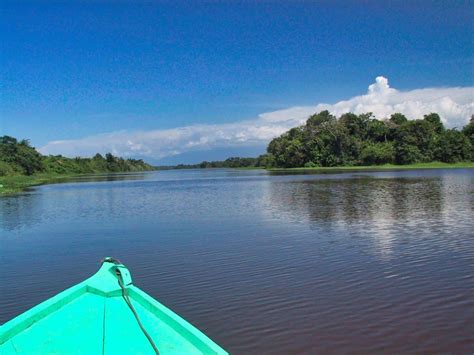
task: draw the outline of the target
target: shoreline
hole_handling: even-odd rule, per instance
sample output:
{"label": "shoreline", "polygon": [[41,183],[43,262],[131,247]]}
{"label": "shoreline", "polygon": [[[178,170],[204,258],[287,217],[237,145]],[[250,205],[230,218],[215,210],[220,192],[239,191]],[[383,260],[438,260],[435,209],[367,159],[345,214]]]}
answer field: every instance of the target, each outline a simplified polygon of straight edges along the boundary
{"label": "shoreline", "polygon": [[445,163],[437,162],[432,162],[430,163],[420,163],[404,165],[386,164],[382,165],[360,166],[348,166],[326,167],[309,167],[287,168],[273,168],[267,169],[268,171],[279,172],[290,172],[294,171],[296,172],[309,171],[314,172],[347,171],[366,171],[389,170],[394,170],[439,169],[451,169],[474,168],[474,162]]}
{"label": "shoreline", "polygon": [[[316,172],[332,172],[355,171],[405,170],[428,169],[459,169],[466,168],[474,169],[474,162],[446,163],[434,162],[432,163],[423,163],[404,165],[395,165],[391,164],[367,166],[350,166],[328,167],[311,167],[289,168],[270,168],[265,170],[271,172]],[[27,176],[28,175],[20,175],[4,176],[0,177],[0,196],[6,196],[22,192],[31,187],[47,184],[57,183],[61,183],[73,178],[78,178],[92,175],[90,174],[57,174],[53,175],[43,174]],[[238,170],[244,169],[247,170],[260,169],[264,169],[259,167],[248,167],[244,168],[234,168]],[[131,173],[137,173],[143,171],[136,171]]]}
{"label": "shoreline", "polygon": [[97,177],[104,176],[111,174],[124,174],[122,175],[137,173],[144,173],[152,170],[144,170],[142,171],[116,172],[84,173],[82,174],[48,174],[26,175],[22,175],[0,176],[0,197],[17,194],[27,190],[28,188],[37,186],[49,184],[69,182],[72,180],[93,176]]}
{"label": "shoreline", "polygon": [[0,176],[0,196],[4,196],[19,193],[31,187],[59,182],[64,182],[61,180],[65,180],[87,174],[80,174],[52,175],[42,174],[40,175],[22,175]]}

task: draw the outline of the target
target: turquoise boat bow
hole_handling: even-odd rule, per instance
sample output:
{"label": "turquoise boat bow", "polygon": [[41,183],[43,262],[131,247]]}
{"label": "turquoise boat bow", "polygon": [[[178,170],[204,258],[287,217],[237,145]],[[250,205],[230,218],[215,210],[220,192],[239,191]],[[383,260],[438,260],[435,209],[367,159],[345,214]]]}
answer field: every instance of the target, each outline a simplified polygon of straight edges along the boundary
{"label": "turquoise boat bow", "polygon": [[0,354],[161,354],[227,354],[227,352],[196,328],[147,294],[133,285],[130,273],[126,267],[111,258],[106,258],[98,272],[91,277],[51,298],[6,323],[0,327]]}

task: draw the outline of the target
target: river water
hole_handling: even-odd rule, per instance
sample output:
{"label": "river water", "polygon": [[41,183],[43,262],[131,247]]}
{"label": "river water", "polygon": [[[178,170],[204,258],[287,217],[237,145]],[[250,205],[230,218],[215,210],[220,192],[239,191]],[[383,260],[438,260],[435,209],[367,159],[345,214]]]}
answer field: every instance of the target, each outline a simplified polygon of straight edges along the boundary
{"label": "river water", "polygon": [[474,349],[474,169],[432,170],[280,175],[261,170],[240,170],[210,169],[155,172],[88,177],[72,182],[41,186],[19,195],[0,198],[0,324],[94,273],[104,256],[114,256],[129,267],[136,285],[195,325],[231,353],[284,353],[349,352],[353,353],[436,352],[472,353]]}

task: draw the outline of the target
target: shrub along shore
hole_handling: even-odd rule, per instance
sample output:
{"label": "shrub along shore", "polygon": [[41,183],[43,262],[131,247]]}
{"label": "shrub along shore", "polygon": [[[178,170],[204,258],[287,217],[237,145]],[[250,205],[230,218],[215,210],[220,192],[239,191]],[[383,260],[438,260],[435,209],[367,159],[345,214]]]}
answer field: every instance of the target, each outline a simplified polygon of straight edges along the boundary
{"label": "shrub along shore", "polygon": [[146,163],[140,159],[124,159],[113,155],[109,153],[104,156],[97,154],[92,158],[68,158],[60,155],[54,156],[45,156],[41,154],[25,140],[18,141],[15,137],[5,136],[0,138],[0,194],[7,194],[17,192],[30,186],[63,181],[73,176],[91,174],[143,171],[154,170],[154,167]]}
{"label": "shrub along shore", "polygon": [[474,162],[461,162],[453,163],[433,162],[428,163],[419,163],[403,165],[387,164],[382,165],[360,166],[348,166],[326,167],[310,167],[288,168],[270,168],[269,171],[282,172],[305,172],[303,171],[320,172],[357,171],[372,171],[395,170],[404,170],[427,169],[459,169],[474,168]]}

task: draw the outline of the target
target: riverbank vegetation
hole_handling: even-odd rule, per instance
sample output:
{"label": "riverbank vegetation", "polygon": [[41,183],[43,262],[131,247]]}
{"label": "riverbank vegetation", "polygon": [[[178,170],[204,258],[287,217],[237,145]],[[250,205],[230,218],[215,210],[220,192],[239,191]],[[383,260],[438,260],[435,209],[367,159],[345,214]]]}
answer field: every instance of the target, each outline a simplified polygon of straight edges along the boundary
{"label": "riverbank vegetation", "polygon": [[157,167],[158,170],[185,169],[196,169],[219,168],[262,168],[266,167],[266,161],[264,160],[265,156],[263,155],[256,158],[250,157],[231,157],[223,161],[204,161],[200,163],[194,164],[180,164],[173,166],[161,166]]}
{"label": "riverbank vegetation", "polygon": [[293,128],[270,142],[267,149],[266,162],[268,167],[276,168],[365,166],[389,164],[402,165],[433,162],[437,161],[447,163],[468,162],[474,160],[474,118],[462,129],[446,129],[441,121],[440,116],[435,113],[425,115],[423,119],[409,120],[403,115],[399,113],[394,114],[387,120],[377,120],[370,113],[357,115],[352,113],[345,114],[338,118],[332,115],[327,110],[310,116],[305,125]]}
{"label": "riverbank vegetation", "polygon": [[126,172],[154,170],[154,168],[140,159],[126,159],[117,157],[108,152],[105,156],[97,154],[92,158],[68,158],[60,155],[54,156],[45,156],[39,153],[35,148],[31,146],[28,140],[17,140],[16,138],[8,136],[2,136],[0,140],[0,192],[5,193],[14,192],[26,187],[43,183],[63,178],[67,176],[83,174]]}
{"label": "riverbank vegetation", "polygon": [[474,162],[461,162],[453,163],[433,162],[428,163],[418,163],[402,165],[391,164],[375,165],[353,166],[318,167],[309,167],[287,168],[271,168],[270,171],[279,172],[322,172],[320,173],[329,172],[359,171],[373,171],[396,170],[432,169],[459,169],[474,168]]}

